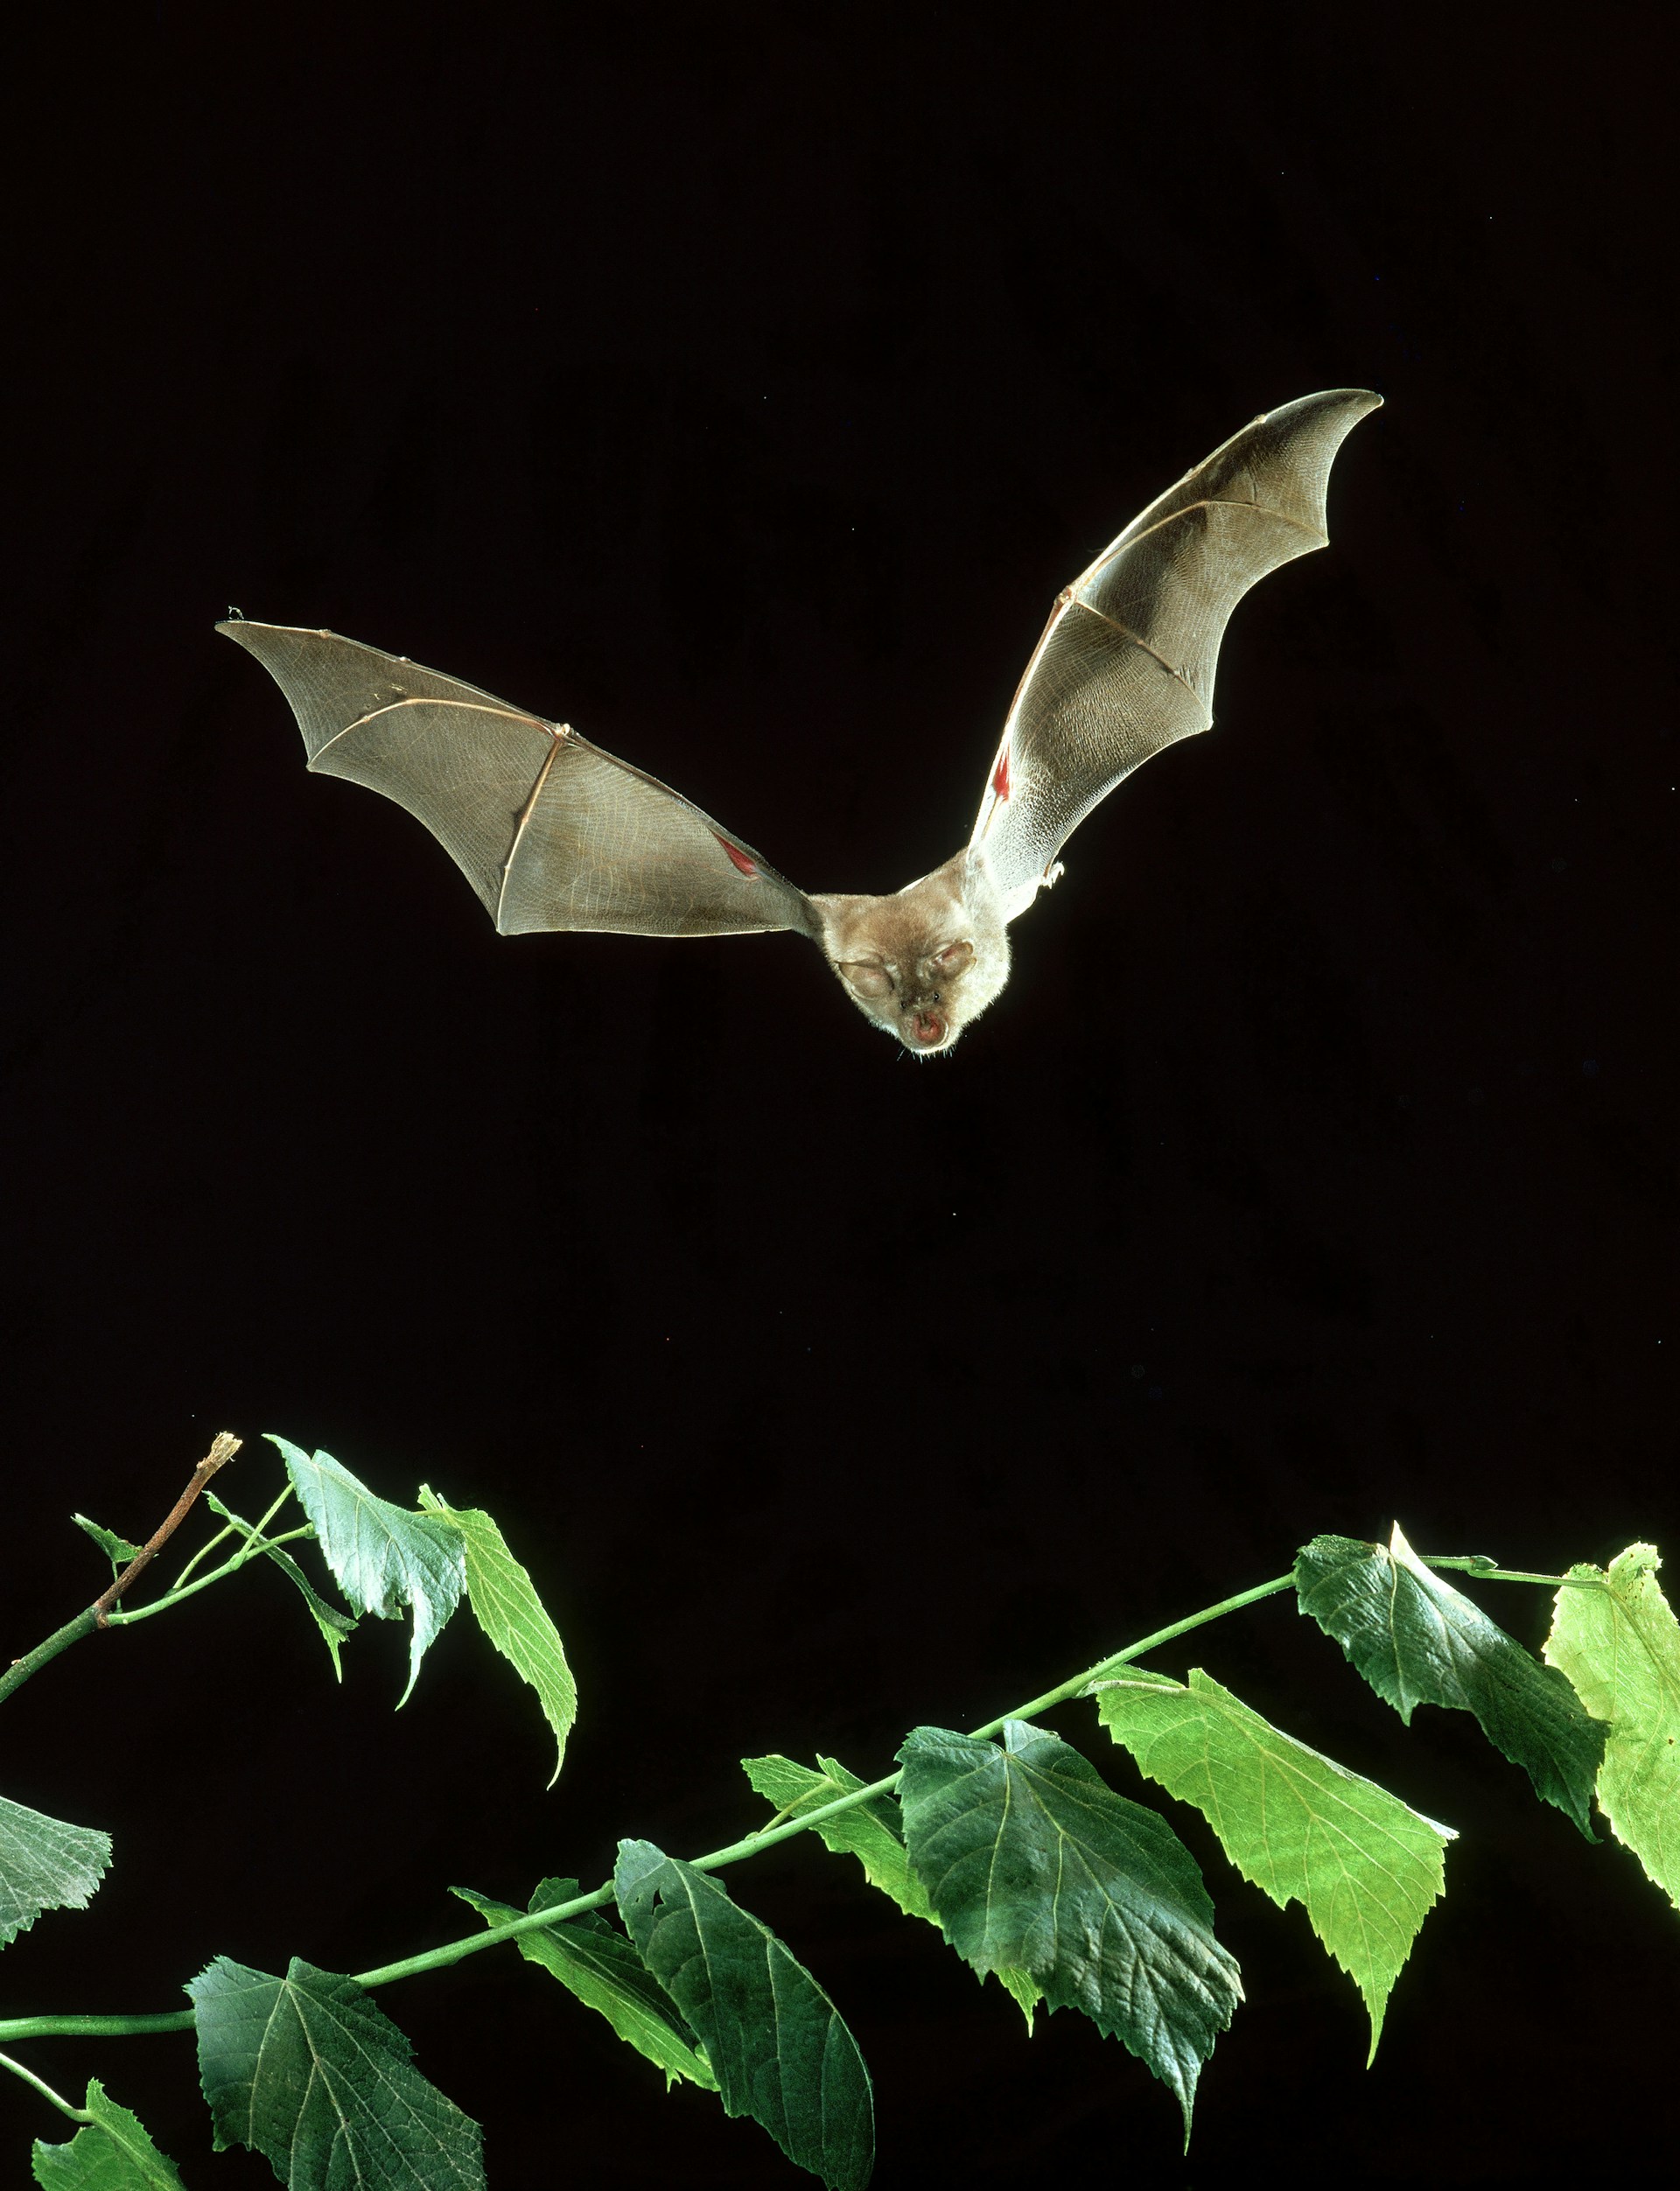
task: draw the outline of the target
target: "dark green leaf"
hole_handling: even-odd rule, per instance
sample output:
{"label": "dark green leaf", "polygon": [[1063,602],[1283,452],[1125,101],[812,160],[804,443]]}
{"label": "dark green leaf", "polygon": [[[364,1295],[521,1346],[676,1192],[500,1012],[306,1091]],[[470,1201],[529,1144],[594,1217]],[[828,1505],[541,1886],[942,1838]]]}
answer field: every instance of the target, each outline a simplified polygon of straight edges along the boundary
{"label": "dark green leaf", "polygon": [[421,1504],[452,1522],[461,1531],[465,1547],[466,1586],[470,1606],[488,1639],[535,1690],[541,1708],[556,1741],[556,1761],[550,1786],[559,1777],[567,1739],[577,1714],[577,1693],[560,1637],[524,1567],[513,1558],[493,1516],[478,1509],[457,1510],[422,1485]]}
{"label": "dark green leaf", "polygon": [[42,1911],[56,1908],[85,1908],[111,1861],[111,1838],[102,1831],[73,1825],[0,1797],[0,1947],[29,1928]]}
{"label": "dark green leaf", "polygon": [[625,1924],[644,1962],[704,2042],[726,2111],[759,2120],[793,2161],[820,2177],[831,2191],[861,2191],[873,2167],[873,2118],[870,2078],[854,2039],[827,1995],[780,1941],[702,1872],[645,1841],[622,1841],[613,1884]]}
{"label": "dark green leaf", "polygon": [[354,1981],[293,1959],[284,1980],[219,1957],[186,1988],[196,2006],[200,2079],[213,2116],[217,2149],[236,2143],[264,2154],[289,2191],[483,2191],[480,2128],[412,2067],[410,2043]]}
{"label": "dark green leaf", "polygon": [[312,1456],[280,1437],[268,1434],[284,1458],[288,1474],[313,1526],[327,1564],[354,1609],[379,1618],[397,1617],[403,1604],[413,1607],[410,1679],[400,1703],[411,1692],[424,1651],[452,1613],[466,1582],[466,1555],[462,1532],[443,1516],[415,1514],[377,1497],[331,1456],[320,1451]]}
{"label": "dark green leaf", "polygon": [[72,1516],[73,1522],[97,1543],[110,1560],[115,1572],[119,1572],[138,1556],[141,1547],[78,1513]]}
{"label": "dark green leaf", "polygon": [[1026,1970],[1052,2008],[1074,2006],[1121,2041],[1178,2095],[1187,2132],[1198,2074],[1242,1996],[1236,1964],[1212,1934],[1213,1910],[1195,1862],[1160,1816],[1113,1793],[1086,1759],[1056,1737],[1018,1720],[1006,1723],[1002,1745],[934,1728],[915,1729],[899,1754],[905,1769],[900,1795],[909,1856],[950,1944],[978,1971]]}
{"label": "dark green leaf", "polygon": [[1390,1547],[1334,1536],[1318,1536],[1297,1556],[1295,1577],[1300,1608],[1340,1644],[1356,1669],[1407,1723],[1419,1702],[1471,1712],[1493,1745],[1527,1772],[1537,1795],[1564,1811],[1589,1839],[1594,1839],[1589,1816],[1596,1776],[1604,1754],[1606,1728],[1586,1712],[1564,1675],[1543,1665],[1463,1595],[1417,1559],[1396,1523]]}
{"label": "dark green leaf", "polygon": [[[665,2074],[667,2088],[680,2076],[714,2091],[717,2087],[697,2037],[669,1997],[648,1971],[633,1943],[595,1911],[587,1911],[539,1930],[526,1931],[515,1937],[522,1954],[547,1970],[608,2021],[617,2034],[654,2062]],[[494,1926],[526,1913],[466,1888],[451,1889]],[[547,1879],[539,1885],[530,1900],[530,1911],[564,1902],[578,1894],[576,1879]]]}
{"label": "dark green leaf", "polygon": [[294,1558],[282,1547],[266,1547],[266,1555],[287,1576],[302,1595],[332,1657],[335,1676],[342,1681],[341,1647],[346,1638],[354,1632],[357,1625],[355,1618],[338,1608],[317,1592]]}
{"label": "dark green leaf", "polygon": [[[318,1593],[298,1562],[282,1545],[264,1544],[263,1551],[298,1589],[330,1652],[336,1676],[342,1681],[341,1644],[358,1625],[355,1619]],[[253,1525],[224,1504],[214,1494],[206,1491],[204,1494],[207,1505],[248,1540],[256,1534]]]}
{"label": "dark green leaf", "polygon": [[32,2148],[32,2173],[42,2191],[184,2191],[173,2162],[161,2153],[133,2113],[110,2100],[96,2080],[89,2080],[83,2108],[94,2118],[66,2144],[51,2146],[38,2140]]}

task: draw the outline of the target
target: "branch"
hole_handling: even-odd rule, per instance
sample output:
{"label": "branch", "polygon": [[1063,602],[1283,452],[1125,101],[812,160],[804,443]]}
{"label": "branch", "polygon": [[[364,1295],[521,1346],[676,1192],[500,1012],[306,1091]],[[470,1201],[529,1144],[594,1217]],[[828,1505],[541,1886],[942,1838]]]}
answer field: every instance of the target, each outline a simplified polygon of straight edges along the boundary
{"label": "branch", "polygon": [[94,1604],[93,1610],[97,1624],[102,1628],[110,1611],[172,1536],[211,1478],[237,1454],[242,1442],[231,1432],[223,1432],[216,1435],[206,1457],[198,1464],[189,1482],[172,1510],[135,1558]]}
{"label": "branch", "polygon": [[231,1432],[220,1432],[170,1514],[125,1570],[95,1601],[0,1675],[0,1702],[10,1695],[42,1667],[77,1641],[106,1627],[112,1608],[172,1536],[211,1478],[239,1452],[242,1441]]}
{"label": "branch", "polygon": [[[996,1734],[1008,1719],[1030,1719],[1078,1695],[1110,1671],[1188,1632],[1294,1586],[1293,1570],[1161,1628],[1110,1655],[1042,1695],[975,1730],[976,1740]],[[614,1888],[611,1880],[598,1888],[411,1957],[355,1975],[354,1983],[367,1989],[454,1964],[474,1953],[613,1902]],[[898,1771],[783,1823],[774,1823],[715,1852],[690,1860],[696,1871],[715,1871],[782,1842],[854,1807],[896,1792],[903,1774]],[[168,2014],[122,2016],[47,2015],[0,2021],[0,2040],[59,2035],[124,2035],[189,2029],[196,2020],[194,2010]],[[1483,1579],[1520,1580],[1555,1586],[1572,1578],[1501,1569],[1480,1556],[1433,1556],[1425,1563],[1432,1567],[1466,1568]]]}

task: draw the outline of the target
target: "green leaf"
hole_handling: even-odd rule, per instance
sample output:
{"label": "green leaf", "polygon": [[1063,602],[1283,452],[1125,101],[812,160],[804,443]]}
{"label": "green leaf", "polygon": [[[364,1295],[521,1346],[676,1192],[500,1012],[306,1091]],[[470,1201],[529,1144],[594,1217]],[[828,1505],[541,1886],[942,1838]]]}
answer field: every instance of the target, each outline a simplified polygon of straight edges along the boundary
{"label": "green leaf", "polygon": [[0,1947],[30,1928],[43,1910],[57,1908],[85,1908],[111,1862],[111,1838],[101,1830],[75,1826],[0,1797]]}
{"label": "green leaf", "polygon": [[184,2191],[174,2163],[160,2152],[136,2117],[108,2098],[98,2080],[89,2080],[84,2106],[94,2121],[64,2145],[50,2146],[38,2139],[32,2147],[32,2174],[42,2191]]}
{"label": "green leaf", "polygon": [[342,1683],[343,1675],[340,1654],[343,1642],[359,1625],[355,1618],[335,1606],[317,1592],[295,1558],[281,1546],[266,1547],[266,1555],[291,1580],[303,1597],[331,1656],[336,1678]]}
{"label": "green leaf", "polygon": [[1429,1909],[1444,1891],[1444,1848],[1457,1834],[1410,1810],[1396,1797],[1278,1731],[1200,1670],[1191,1670],[1187,1686],[1139,1671],[1094,1685],[1099,1715],[1115,1740],[1131,1753],[1144,1774],[1203,1812],[1236,1867],[1280,1907],[1298,1900],[1320,1942],[1357,1985],[1369,2011],[1374,2059],[1390,1992]]}
{"label": "green leaf", "polygon": [[110,1560],[115,1572],[119,1572],[137,1557],[142,1548],[76,1512],[71,1517],[74,1522],[94,1540]]}
{"label": "green leaf", "polygon": [[217,2151],[236,2143],[262,2153],[291,2191],[483,2191],[480,2127],[412,2068],[410,2042],[352,1978],[320,1970],[295,1957],[283,1979],[219,1957],[186,1988],[196,2006],[200,2082],[213,2116]]}
{"label": "green leaf", "polygon": [[[299,1590],[329,1649],[336,1677],[342,1682],[341,1643],[357,1628],[356,1619],[333,1605],[317,1592],[295,1558],[283,1546],[264,1543],[262,1550]],[[253,1525],[223,1503],[214,1494],[206,1491],[203,1495],[211,1508],[248,1541],[257,1534]]]}
{"label": "green leaf", "polygon": [[[870,1883],[889,1897],[902,1911],[929,1922],[935,1922],[925,1891],[910,1869],[896,1800],[880,1796],[818,1824],[814,1830],[830,1850],[857,1856]],[[743,1769],[756,1792],[772,1804],[780,1816],[792,1819],[857,1790],[866,1784],[830,1757],[818,1757],[820,1770],[814,1771],[777,1754],[741,1760]]]}
{"label": "green leaf", "polygon": [[1571,1568],[1572,1582],[1558,1591],[1544,1656],[1568,1677],[1586,1709],[1611,1724],[1597,1786],[1598,1802],[1617,1838],[1635,1853],[1652,1881],[1680,1907],[1680,1627],[1655,1576],[1661,1558],[1654,1546],[1636,1543],[1614,1559],[1607,1572],[1588,1564]]}
{"label": "green leaf", "polygon": [[854,2039],[825,1992],[777,1938],[699,1871],[644,1841],[621,1841],[613,1884],[621,1915],[643,1961],[703,2040],[726,2112],[756,2118],[794,2162],[820,2177],[831,2191],[861,2191],[872,2171],[873,2156],[872,2097],[868,2073]]}
{"label": "green leaf", "polygon": [[284,1458],[289,1476],[312,1524],[329,1567],[354,1609],[380,1618],[398,1617],[402,1604],[413,1607],[410,1676],[398,1707],[411,1693],[424,1651],[453,1612],[466,1581],[466,1558],[462,1532],[443,1516],[414,1514],[374,1495],[332,1457],[318,1451],[311,1457],[283,1438],[268,1434]]}
{"label": "green leaf", "polygon": [[[592,2008],[603,2014],[616,2034],[663,2071],[668,2090],[679,2076],[712,2091],[718,2089],[698,2038],[668,1996],[647,1970],[632,1942],[593,1910],[515,1936],[522,1955],[546,1970]],[[472,1891],[457,1887],[450,1890],[477,1910],[493,1926],[526,1913]],[[536,1887],[528,1905],[531,1911],[571,1900],[579,1891],[576,1879],[546,1879]]]}
{"label": "green leaf", "polygon": [[1212,1934],[1212,1907],[1195,1862],[1161,1817],[1112,1792],[1084,1757],[1054,1736],[1020,1721],[1007,1721],[1000,1745],[932,1727],[914,1730],[899,1754],[905,1768],[900,1794],[909,1855],[951,1946],[978,1970],[1026,1970],[1052,2008],[1074,2006],[1122,2042],[1178,2095],[1187,2132],[1198,2074],[1242,1996],[1236,1964]]}
{"label": "green leaf", "polygon": [[[908,1866],[899,1802],[883,1795],[818,1824],[814,1829],[831,1851],[853,1854],[860,1860],[868,1881],[910,1915],[937,1923],[925,1890]],[[816,1772],[776,1754],[740,1761],[754,1789],[775,1807],[778,1818],[794,1818],[867,1785],[836,1760],[820,1755]],[[1018,2002],[1031,2032],[1040,1991],[1026,1971],[999,1970],[992,1974]]]}
{"label": "green leaf", "polygon": [[460,1531],[465,1544],[466,1591],[471,1608],[488,1639],[536,1691],[541,1709],[556,1740],[556,1762],[549,1787],[559,1777],[568,1736],[577,1714],[577,1693],[560,1637],[525,1569],[512,1556],[494,1518],[481,1510],[457,1510],[423,1485],[419,1492],[422,1507],[447,1517]]}
{"label": "green leaf", "polygon": [[1494,1745],[1527,1772],[1537,1795],[1564,1811],[1589,1839],[1594,1839],[1589,1813],[1595,1776],[1603,1755],[1606,1729],[1588,1715],[1564,1676],[1541,1664],[1474,1604],[1417,1559],[1396,1523],[1390,1548],[1336,1536],[1318,1536],[1298,1555],[1294,1572],[1300,1608],[1340,1643],[1359,1672],[1408,1724],[1418,1703],[1468,1710]]}

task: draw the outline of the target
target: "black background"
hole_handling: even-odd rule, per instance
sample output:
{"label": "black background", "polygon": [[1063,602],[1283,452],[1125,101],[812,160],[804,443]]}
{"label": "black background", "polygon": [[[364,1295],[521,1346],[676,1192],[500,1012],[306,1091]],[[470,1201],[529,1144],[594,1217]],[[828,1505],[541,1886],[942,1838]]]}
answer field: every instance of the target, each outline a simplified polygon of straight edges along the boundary
{"label": "black background", "polygon": [[[620,1833],[698,1854],[759,1816],[733,1760],[770,1748],[879,1773],[912,1724],[972,1725],[1158,1624],[1280,1571],[1312,1532],[1387,1535],[1544,1569],[1680,1535],[1672,1463],[1673,716],[1664,627],[1674,349],[1664,327],[1656,14],[1307,10],[1074,15],[915,7],[884,13],[704,10],[64,15],[11,55],[8,970],[7,1653],[25,1649],[99,1585],[72,1508],[144,1536],[224,1423],[251,1441],[224,1487],[256,1513],[277,1480],[262,1429],[324,1446],[396,1498],[421,1481],[495,1513],[562,1624],[584,1704],[556,1790],[536,1713],[465,1620],[446,1633],[401,1717],[402,1634],[365,1627],[340,1688],[280,1578],[259,1575],[60,1660],[7,1706],[6,1792],[116,1835],[116,1866],[88,1914],[49,1915],[5,1955],[4,2009],[165,2009],[210,1955],[359,1970],[472,1929],[448,1883],[520,1899],[543,1871],[604,1877]],[[1592,1849],[1455,1715],[1400,1726],[1284,1598],[1159,1657],[1207,1666],[1298,1734],[1463,1830],[1368,2075],[1358,1999],[1307,1932],[1241,1883],[1181,1809],[1250,1994],[1205,2075],[1188,2164],[1169,2096],[1072,2013],[1024,2040],[1014,2006],[804,1841],[728,1877],[833,1992],[875,2072],[883,2185],[1050,2180],[1074,2166],[1162,2183],[1225,2181],[1254,2150],[1302,2173],[1489,2183],[1657,2152],[1676,2006],[1676,1916],[1614,1843]],[[894,889],[964,841],[1001,716],[1054,592],[1142,504],[1260,409],[1349,383],[1385,394],[1337,462],[1330,550],[1274,578],[1238,612],[1221,662],[1218,730],[1146,769],[1075,838],[1064,885],[1018,926],[1014,985],[948,1061],[896,1059],[797,939],[497,938],[442,852],[395,806],[307,775],[278,691],[210,626],[225,611],[346,631],[561,717],[696,797],[807,888]],[[779,2184],[797,2179],[759,2130],[657,2077],[536,1972],[495,1954],[382,1993],[431,2077],[486,2125],[492,2184]],[[96,2072],[197,2183],[269,2181],[255,2157],[210,2158],[186,2041],[137,2038],[22,2050],[65,2089]],[[8,2152],[66,2127],[7,2079]],[[1079,1707],[1056,1716],[1124,1793],[1144,1790]],[[1537,1646],[1544,1593],[1484,1588],[1489,1609]]]}

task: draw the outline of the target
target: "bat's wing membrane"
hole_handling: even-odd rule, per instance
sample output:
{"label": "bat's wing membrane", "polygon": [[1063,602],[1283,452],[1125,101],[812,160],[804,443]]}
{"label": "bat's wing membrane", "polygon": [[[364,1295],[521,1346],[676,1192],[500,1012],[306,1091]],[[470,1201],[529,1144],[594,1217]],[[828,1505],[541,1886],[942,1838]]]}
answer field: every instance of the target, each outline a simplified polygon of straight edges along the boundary
{"label": "bat's wing membrane", "polygon": [[295,711],[313,771],[345,777],[390,797],[422,821],[456,860],[503,934],[545,929],[586,929],[673,936],[816,928],[808,900],[753,850],[668,787],[592,745],[567,726],[551,724],[465,683],[326,631],[274,626],[234,618],[217,626],[269,668]]}
{"label": "bat's wing membrane", "polygon": [[1146,760],[1179,738],[1208,728],[1217,650],[1231,612],[1250,586],[1284,562],[1326,544],[1325,497],[1330,466],[1342,438],[1382,398],[1366,390],[1338,390],[1306,397],[1253,421],[1139,515],[1059,598],[1013,700],[974,830],[1012,919],[1026,906],[1067,837],[1114,787]]}

